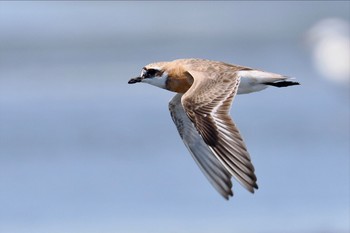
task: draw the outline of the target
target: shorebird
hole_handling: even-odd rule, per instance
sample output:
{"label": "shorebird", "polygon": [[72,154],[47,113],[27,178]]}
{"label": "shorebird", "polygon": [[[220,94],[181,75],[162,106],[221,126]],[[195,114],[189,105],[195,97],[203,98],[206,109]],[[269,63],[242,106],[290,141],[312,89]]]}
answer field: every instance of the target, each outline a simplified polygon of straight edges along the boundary
{"label": "shorebird", "polygon": [[146,83],[177,93],[169,103],[169,109],[172,118],[185,145],[200,168],[214,188],[226,199],[233,195],[231,178],[233,177],[252,194],[258,188],[255,170],[245,144],[236,126],[229,115],[232,102],[236,94],[244,94],[263,90],[269,86],[284,87],[300,84],[297,82],[291,81],[285,76],[237,65],[228,64],[223,62],[200,59],[179,59],[173,61],[152,63],[143,67],[140,77],[130,79],[128,83],[132,84],[141,82]]}

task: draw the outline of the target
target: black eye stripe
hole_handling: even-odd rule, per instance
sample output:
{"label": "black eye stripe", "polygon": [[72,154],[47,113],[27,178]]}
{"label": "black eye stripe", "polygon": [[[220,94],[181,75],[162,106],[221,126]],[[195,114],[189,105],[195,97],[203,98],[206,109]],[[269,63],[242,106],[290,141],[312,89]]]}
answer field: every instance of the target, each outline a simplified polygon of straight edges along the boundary
{"label": "black eye stripe", "polygon": [[160,76],[162,72],[157,69],[151,69],[153,68],[147,69],[148,68],[143,68],[144,72],[142,76],[145,78],[148,78],[158,76],[156,75]]}
{"label": "black eye stripe", "polygon": [[150,76],[155,76],[158,72],[158,70],[154,69],[148,69],[147,71],[147,75]]}

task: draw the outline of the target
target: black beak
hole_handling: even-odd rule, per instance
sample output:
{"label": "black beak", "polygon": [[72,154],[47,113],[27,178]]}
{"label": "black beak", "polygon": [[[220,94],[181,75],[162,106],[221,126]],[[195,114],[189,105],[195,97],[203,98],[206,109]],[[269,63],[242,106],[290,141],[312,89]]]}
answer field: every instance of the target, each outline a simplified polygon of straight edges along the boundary
{"label": "black beak", "polygon": [[141,77],[135,77],[137,78],[133,78],[128,81],[128,84],[134,84],[142,81],[143,78]]}

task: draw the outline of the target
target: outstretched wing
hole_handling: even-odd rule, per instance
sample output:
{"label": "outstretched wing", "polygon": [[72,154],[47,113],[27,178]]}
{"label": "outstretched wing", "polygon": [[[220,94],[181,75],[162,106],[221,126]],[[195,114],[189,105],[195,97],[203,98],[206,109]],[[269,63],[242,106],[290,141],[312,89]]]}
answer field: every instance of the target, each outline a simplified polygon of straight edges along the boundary
{"label": "outstretched wing", "polygon": [[182,94],[177,94],[172,99],[169,104],[169,108],[172,118],[183,141],[187,148],[198,165],[207,178],[214,187],[223,197],[227,199],[233,195],[231,188],[232,188],[231,175],[225,168],[202,139],[194,125],[188,117],[181,103]]}
{"label": "outstretched wing", "polygon": [[231,106],[232,101],[237,92],[240,79],[237,74],[229,65],[226,69],[214,72],[206,72],[202,69],[192,70],[186,69],[193,77],[194,81],[191,87],[182,97],[181,101],[187,115],[203,139],[215,156],[227,170],[230,174],[236,178],[245,188],[251,192],[258,188],[256,181],[256,177],[254,173],[254,168],[252,164],[244,142],[237,128],[229,115],[229,111]]}

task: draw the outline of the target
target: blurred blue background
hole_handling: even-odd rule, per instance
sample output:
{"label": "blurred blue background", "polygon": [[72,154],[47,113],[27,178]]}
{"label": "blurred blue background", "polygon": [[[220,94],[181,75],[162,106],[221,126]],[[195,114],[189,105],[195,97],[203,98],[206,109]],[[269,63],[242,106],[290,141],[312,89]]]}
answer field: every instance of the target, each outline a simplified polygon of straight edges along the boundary
{"label": "blurred blue background", "polygon": [[[264,233],[349,233],[349,140],[349,52],[349,2],[101,2],[63,2],[0,2],[0,233],[96,232],[204,233],[217,232]],[[173,93],[147,85],[128,85],[127,80],[140,74],[142,67],[148,63],[190,57],[205,58],[243,65],[295,77],[302,85],[282,89],[270,88],[262,92],[236,97],[231,113],[245,140],[253,160],[258,178],[259,189],[253,196],[234,181],[234,197],[227,202],[211,187],[185,148],[170,117],[167,105]]]}

